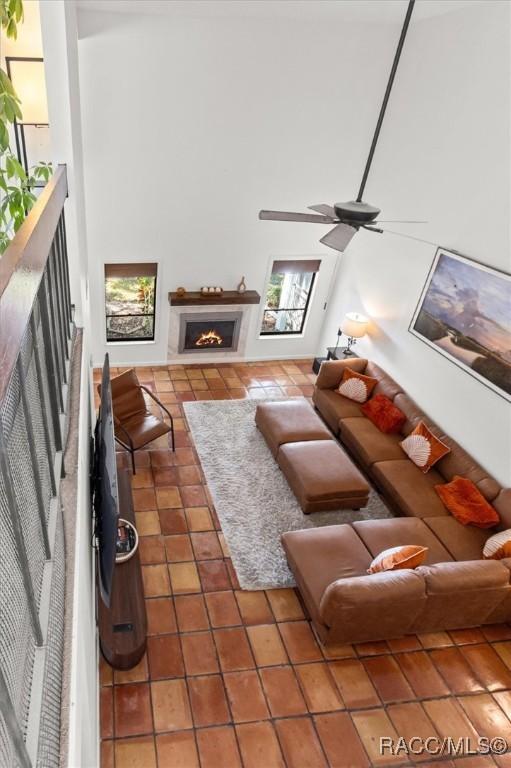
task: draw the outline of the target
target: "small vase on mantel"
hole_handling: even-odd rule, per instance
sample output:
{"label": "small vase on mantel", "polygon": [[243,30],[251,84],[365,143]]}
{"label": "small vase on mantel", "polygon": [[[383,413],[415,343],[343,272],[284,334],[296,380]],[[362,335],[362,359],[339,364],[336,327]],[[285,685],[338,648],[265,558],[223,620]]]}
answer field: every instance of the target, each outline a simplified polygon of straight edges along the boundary
{"label": "small vase on mantel", "polygon": [[241,282],[238,284],[237,289],[238,293],[242,294],[243,293],[247,290],[244,276],[242,276]]}

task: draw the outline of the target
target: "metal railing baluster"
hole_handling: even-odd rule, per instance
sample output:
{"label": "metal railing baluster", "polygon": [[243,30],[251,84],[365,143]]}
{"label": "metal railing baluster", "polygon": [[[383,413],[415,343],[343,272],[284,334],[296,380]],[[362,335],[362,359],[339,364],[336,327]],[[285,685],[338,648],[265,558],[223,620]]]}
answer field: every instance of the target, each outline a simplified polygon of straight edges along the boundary
{"label": "metal railing baluster", "polygon": [[46,274],[48,290],[49,306],[52,329],[52,340],[55,345],[59,376],[58,383],[60,391],[65,380],[65,363],[63,355],[63,341],[61,335],[61,328],[58,315],[58,310],[55,292],[55,288],[53,274],[52,255],[53,245],[48,258],[46,270]]}
{"label": "metal railing baluster", "polygon": [[67,239],[64,208],[62,210],[59,222],[60,221],[62,229],[63,241],[64,263],[64,272],[66,292],[67,302],[69,310],[70,322],[72,322],[72,307],[70,290],[69,269],[68,256]]}
{"label": "metal railing baluster", "polygon": [[36,444],[31,413],[32,405],[29,401],[26,390],[26,378],[20,354],[17,363],[17,367],[20,385],[21,397],[25,418],[25,425],[27,433],[32,469],[34,480],[41,529],[46,559],[50,559],[51,555],[51,551],[46,523],[45,506],[42,482],[36,448]]}
{"label": "metal railing baluster", "polygon": [[[35,318],[35,312],[33,312],[30,320],[30,324],[34,348],[34,358],[36,369],[36,375],[37,383],[40,399],[45,439],[45,443],[49,469],[51,487],[52,495],[55,495],[57,490],[54,463],[54,458],[52,455],[52,450],[48,414],[45,405],[43,378],[40,348],[38,342],[37,326]],[[55,445],[58,444],[54,435]]]}
{"label": "metal railing baluster", "polygon": [[57,450],[62,450],[62,437],[60,421],[60,413],[64,408],[62,390],[59,380],[57,353],[56,345],[53,340],[52,327],[48,303],[48,297],[46,287],[46,275],[43,279],[39,293],[39,305],[41,312],[41,320],[43,328],[43,336],[45,340],[46,360],[46,366],[48,378],[50,399],[53,425]]}

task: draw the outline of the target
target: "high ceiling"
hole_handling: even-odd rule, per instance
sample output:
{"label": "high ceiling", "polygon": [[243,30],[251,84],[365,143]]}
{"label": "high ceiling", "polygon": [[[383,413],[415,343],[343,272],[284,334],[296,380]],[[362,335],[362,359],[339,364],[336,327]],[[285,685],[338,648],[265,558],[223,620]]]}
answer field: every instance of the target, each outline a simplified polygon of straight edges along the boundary
{"label": "high ceiling", "polygon": [[[400,23],[404,16],[408,0],[78,0],[80,10],[116,13],[164,14],[181,17],[282,18],[311,20],[320,19],[375,23]],[[414,12],[415,18],[420,19],[440,15],[474,5],[483,4],[486,0],[417,0]]]}

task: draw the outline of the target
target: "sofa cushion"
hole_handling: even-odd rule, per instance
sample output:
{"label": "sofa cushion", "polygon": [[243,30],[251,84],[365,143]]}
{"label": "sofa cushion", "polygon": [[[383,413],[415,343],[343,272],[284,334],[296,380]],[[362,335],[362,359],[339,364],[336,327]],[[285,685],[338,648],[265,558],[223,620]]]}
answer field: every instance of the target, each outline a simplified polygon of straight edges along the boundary
{"label": "sofa cushion", "polygon": [[311,615],[320,622],[319,608],[322,597],[327,587],[336,580],[365,575],[372,559],[371,555],[350,525],[335,525],[283,533],[282,543],[290,568],[294,575]]}
{"label": "sofa cushion", "polygon": [[494,534],[488,538],[483,549],[483,559],[502,560],[511,557],[511,529],[500,531]]}
{"label": "sofa cushion", "polygon": [[471,525],[481,528],[490,528],[496,526],[500,521],[499,515],[493,506],[486,500],[472,480],[456,475],[451,482],[435,486],[435,490],[450,513],[461,523],[465,525]]}
{"label": "sofa cushion", "polygon": [[425,473],[429,471],[441,458],[447,454],[450,450],[443,442],[436,437],[428,427],[425,422],[421,420],[414,429],[400,444],[402,449],[417,466]]}
{"label": "sofa cushion", "polygon": [[493,505],[497,511],[501,519],[501,524],[499,527],[503,529],[511,528],[511,488],[501,489],[497,496],[492,502]]}
{"label": "sofa cushion", "polygon": [[421,420],[425,422],[433,434],[443,441],[444,437],[443,432],[412,399],[408,394],[401,392],[396,395],[393,402],[407,417],[402,429],[402,434],[406,436],[412,432]]}
{"label": "sofa cushion", "polygon": [[304,513],[331,509],[359,509],[367,504],[370,488],[366,480],[341,447],[334,439],[285,443],[278,451],[277,460]]}
{"label": "sofa cushion", "polygon": [[348,398],[358,403],[365,403],[371,395],[373,390],[377,383],[377,379],[373,378],[347,367],[344,371],[341,381],[337,390],[338,394]]}
{"label": "sofa cushion", "polygon": [[504,565],[496,561],[481,561],[474,562],[443,563],[431,565],[420,566],[418,572],[424,577],[428,595],[450,592],[490,589],[496,587],[507,587],[509,583],[509,571]]}
{"label": "sofa cushion", "polygon": [[497,481],[468,454],[458,443],[448,436],[443,436],[442,441],[451,448],[450,453],[441,459],[438,463],[436,467],[440,474],[448,481],[452,480],[455,475],[459,475],[472,481],[487,500],[491,502],[498,494],[501,488]]}
{"label": "sofa cushion", "polygon": [[385,461],[380,461],[373,464],[371,469],[377,482],[382,488],[390,500],[405,515],[419,518],[440,515],[449,515],[433,487],[442,482],[442,477],[434,468],[425,474],[407,458],[401,460]]}
{"label": "sofa cushion", "polygon": [[312,440],[332,439],[330,433],[325,425],[305,399],[296,399],[271,402],[263,402],[256,407],[255,422],[263,435],[274,456],[276,456],[280,445],[289,442]]}
{"label": "sofa cushion", "polygon": [[326,360],[321,364],[319,373],[316,380],[316,387],[319,389],[333,389],[338,386],[342,378],[345,369],[349,367],[357,372],[364,373],[368,361],[363,358],[348,358],[348,359],[336,361],[332,360]]}
{"label": "sofa cushion", "polygon": [[406,420],[402,428],[402,434],[407,435],[411,433],[419,421],[425,418],[425,414],[406,392],[401,392],[396,395],[394,399],[394,404],[406,415]]}
{"label": "sofa cushion", "polygon": [[428,518],[428,517],[421,519],[433,532],[449,552],[454,560],[463,561],[474,560],[478,560],[482,558],[482,552],[486,541],[492,532],[469,526],[465,526],[459,523],[454,517],[448,515]]}
{"label": "sofa cushion", "polygon": [[413,569],[425,562],[428,550],[426,547],[408,544],[390,548],[382,551],[374,558],[368,570],[372,574],[390,570]]}
{"label": "sofa cushion", "polygon": [[360,410],[359,404],[340,395],[333,390],[327,389],[315,389],[312,398],[314,403],[329,426],[334,433],[338,434],[340,420],[348,417],[353,418],[364,418]]}
{"label": "sofa cushion", "polygon": [[421,566],[414,572],[423,576],[426,583],[427,600],[423,610],[414,624],[414,630],[419,632],[475,626],[482,624],[486,619],[510,595],[509,570],[500,562],[489,560],[480,561],[446,562],[428,566]]}
{"label": "sofa cushion", "polygon": [[365,418],[345,418],[339,423],[341,440],[359,457],[363,464],[369,466],[378,461],[384,461],[396,459],[403,459],[404,454],[399,444],[402,439],[401,435],[382,433],[369,419]]}
{"label": "sofa cushion", "polygon": [[374,395],[381,394],[392,400],[399,393],[403,391],[401,386],[396,382],[381,368],[375,363],[371,361],[368,361],[364,372],[367,375],[377,379],[378,381],[373,393]]}
{"label": "sofa cushion", "polygon": [[406,419],[406,417],[393,403],[387,396],[380,394],[376,394],[367,402],[361,406],[362,413],[382,432],[386,434],[400,434],[403,425]]}
{"label": "sofa cushion", "polygon": [[478,626],[486,622],[488,616],[498,609],[501,604],[509,599],[511,588],[509,584],[509,571],[502,563],[495,560],[474,560],[467,562],[438,563],[435,565],[422,565],[413,572],[422,575],[426,583],[427,600],[422,611],[416,619],[413,629],[417,632],[434,632],[440,629],[453,629]]}
{"label": "sofa cushion", "polygon": [[368,520],[354,522],[353,527],[370,553],[375,557],[384,550],[397,546],[408,545],[415,545],[429,548],[424,562],[430,564],[452,560],[450,554],[430,529],[423,521],[415,518],[394,518],[390,519]]}

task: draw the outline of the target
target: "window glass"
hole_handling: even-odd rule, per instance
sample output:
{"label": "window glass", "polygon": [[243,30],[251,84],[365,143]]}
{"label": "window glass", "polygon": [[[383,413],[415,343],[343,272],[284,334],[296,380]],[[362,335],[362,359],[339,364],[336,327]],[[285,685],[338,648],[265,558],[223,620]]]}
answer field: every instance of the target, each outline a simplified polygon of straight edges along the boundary
{"label": "window glass", "polygon": [[[121,265],[115,265],[113,272],[120,273],[112,275],[109,269],[112,265],[106,265],[105,274],[105,293],[107,341],[121,341],[154,340],[156,282],[156,275],[122,275]],[[136,269],[137,265],[130,264],[128,271],[132,272]],[[140,265],[142,274],[145,270],[144,265]]]}
{"label": "window glass", "polygon": [[297,333],[301,333],[303,329],[315,278],[315,272],[289,272],[272,272],[266,293],[261,332],[262,335],[271,335]]}

